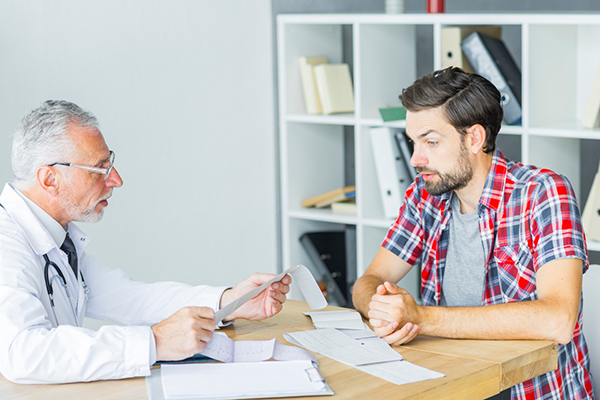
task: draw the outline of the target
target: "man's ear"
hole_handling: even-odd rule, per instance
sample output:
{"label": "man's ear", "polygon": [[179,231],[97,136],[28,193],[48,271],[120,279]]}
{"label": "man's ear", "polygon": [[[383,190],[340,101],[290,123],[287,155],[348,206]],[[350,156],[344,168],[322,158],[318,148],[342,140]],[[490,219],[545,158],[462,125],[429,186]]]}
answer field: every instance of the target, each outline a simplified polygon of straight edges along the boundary
{"label": "man's ear", "polygon": [[57,177],[54,170],[48,166],[43,166],[37,169],[36,176],[37,180],[40,187],[47,193],[52,196],[57,196],[59,191]]}
{"label": "man's ear", "polygon": [[486,135],[486,131],[484,127],[480,124],[476,124],[467,129],[467,133],[469,138],[468,148],[472,154],[478,154],[485,146],[487,136]]}

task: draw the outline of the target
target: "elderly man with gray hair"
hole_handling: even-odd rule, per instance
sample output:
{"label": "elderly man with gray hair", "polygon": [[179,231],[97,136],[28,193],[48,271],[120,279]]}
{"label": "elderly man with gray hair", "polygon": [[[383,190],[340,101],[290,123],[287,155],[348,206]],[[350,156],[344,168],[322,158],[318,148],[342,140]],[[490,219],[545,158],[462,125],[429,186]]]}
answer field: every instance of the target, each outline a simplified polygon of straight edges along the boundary
{"label": "elderly man with gray hair", "polygon": [[[254,274],[233,288],[188,285],[171,282],[149,284],[133,281],[122,271],[108,269],[84,251],[89,239],[73,222],[99,222],[114,190],[124,183],[114,165],[115,155],[106,144],[95,117],[75,104],[65,101],[47,101],[25,117],[13,140],[12,159],[15,182],[6,184],[0,198],[0,372],[9,380],[19,383],[58,383],[112,379],[149,375],[151,365],[158,360],[181,360],[204,350],[215,328],[214,311],[272,278],[272,274]],[[240,318],[257,320],[270,317],[281,310],[291,279],[287,275],[227,317],[227,321]],[[82,328],[84,316],[116,322],[120,326],[103,326],[97,331]]]}

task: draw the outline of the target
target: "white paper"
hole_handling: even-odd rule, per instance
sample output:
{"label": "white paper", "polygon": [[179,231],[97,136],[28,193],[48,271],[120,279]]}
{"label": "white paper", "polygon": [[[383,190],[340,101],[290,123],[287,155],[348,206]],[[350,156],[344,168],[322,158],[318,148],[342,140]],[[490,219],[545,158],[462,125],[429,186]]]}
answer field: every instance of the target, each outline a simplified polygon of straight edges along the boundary
{"label": "white paper", "polygon": [[398,353],[384,340],[377,337],[371,329],[358,330],[317,329],[309,331],[303,331],[284,334],[285,339],[292,343],[354,367],[365,372],[398,385],[413,382],[442,377],[446,375],[409,363],[403,360],[402,356]]}
{"label": "white paper", "polygon": [[357,329],[359,330],[364,329],[365,325],[359,312],[348,310],[343,310],[341,311],[327,311],[305,312],[304,315],[310,316],[316,329],[334,328],[341,329]]}
{"label": "white paper", "polygon": [[375,363],[402,360],[402,356],[388,346],[389,351],[382,351],[374,346],[372,346],[365,341],[356,340],[335,329],[318,329],[320,330],[303,331],[283,334],[287,341],[291,339],[296,343],[309,350],[314,351],[341,362],[352,366],[365,365]]}
{"label": "white paper", "polygon": [[310,360],[296,360],[294,361],[274,361],[254,363],[210,363],[167,365],[161,366],[161,377],[164,395],[165,399],[206,398],[214,399],[241,396],[255,396],[307,394],[312,393],[326,392],[327,388],[323,380],[310,378],[321,374],[311,372],[317,370]]}
{"label": "white paper", "polygon": [[393,383],[399,385],[431,379],[435,379],[446,376],[444,374],[418,366],[407,361],[403,360],[394,362],[373,364],[356,367],[357,369]]}
{"label": "white paper", "polygon": [[226,317],[232,313],[248,301],[256,296],[273,283],[281,280],[285,275],[289,274],[297,282],[306,301],[311,309],[321,309],[327,306],[327,302],[314,278],[308,269],[302,265],[297,265],[286,270],[272,279],[230,303],[215,313],[215,322],[219,323]]}
{"label": "white paper", "polygon": [[269,340],[259,341],[234,341],[222,333],[214,333],[211,341],[208,342],[207,347],[201,354],[217,360],[229,363],[265,361],[272,358],[276,360],[308,360],[317,362],[316,357],[305,349],[281,344],[274,338]]}

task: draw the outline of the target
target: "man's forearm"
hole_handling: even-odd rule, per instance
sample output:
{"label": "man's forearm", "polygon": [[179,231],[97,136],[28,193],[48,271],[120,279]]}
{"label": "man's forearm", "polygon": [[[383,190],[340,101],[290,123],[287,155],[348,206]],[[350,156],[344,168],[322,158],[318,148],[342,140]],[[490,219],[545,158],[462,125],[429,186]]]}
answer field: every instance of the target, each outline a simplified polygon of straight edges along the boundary
{"label": "man's forearm", "polygon": [[421,307],[423,319],[418,323],[421,329],[421,334],[451,338],[482,339],[535,339],[555,341],[564,344],[569,342],[572,338],[574,325],[573,319],[560,305],[549,301],[535,300],[536,301],[521,302],[475,307]]}
{"label": "man's forearm", "polygon": [[375,276],[366,274],[356,281],[353,290],[353,299],[354,307],[366,318],[368,318],[369,304],[373,295],[375,294],[378,286],[384,282]]}

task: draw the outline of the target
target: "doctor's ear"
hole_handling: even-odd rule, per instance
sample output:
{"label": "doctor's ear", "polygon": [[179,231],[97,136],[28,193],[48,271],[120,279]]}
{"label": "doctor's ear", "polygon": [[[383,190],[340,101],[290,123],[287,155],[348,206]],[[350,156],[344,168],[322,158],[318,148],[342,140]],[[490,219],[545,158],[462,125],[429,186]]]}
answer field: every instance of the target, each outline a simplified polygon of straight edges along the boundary
{"label": "doctor's ear", "polygon": [[53,196],[58,195],[58,184],[57,177],[53,168],[48,166],[43,166],[37,169],[36,176],[39,185],[44,191]]}

